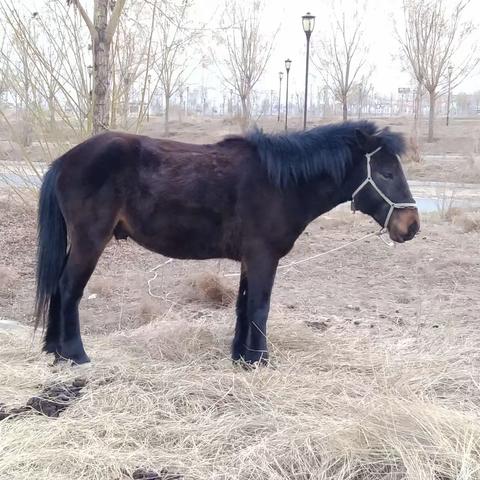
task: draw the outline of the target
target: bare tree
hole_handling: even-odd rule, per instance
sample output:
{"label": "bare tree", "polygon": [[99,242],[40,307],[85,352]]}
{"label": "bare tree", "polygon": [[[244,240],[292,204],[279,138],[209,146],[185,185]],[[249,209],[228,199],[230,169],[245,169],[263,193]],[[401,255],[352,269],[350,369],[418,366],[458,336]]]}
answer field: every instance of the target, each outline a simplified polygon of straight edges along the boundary
{"label": "bare tree", "polygon": [[366,77],[370,76],[371,70],[367,64],[368,49],[364,41],[363,28],[363,20],[364,8],[360,8],[357,1],[355,9],[351,9],[352,14],[348,16],[343,12],[339,15],[337,6],[332,7],[333,17],[330,30],[326,35],[314,48],[313,62],[322,77],[324,82],[329,88],[337,101],[342,104],[343,120],[346,121],[348,117],[348,103],[349,95],[358,78],[362,73]]}
{"label": "bare tree", "polygon": [[[81,4],[80,0],[67,0],[68,4],[73,4],[79,12],[88,28],[91,36],[93,55],[93,77],[94,81],[93,92],[93,133],[95,134],[109,127],[109,116],[110,110],[109,105],[111,66],[110,57],[112,41],[116,29],[126,0],[95,0],[94,5],[93,22]],[[109,6],[111,11],[109,16]]]}
{"label": "bare tree", "polygon": [[[85,122],[88,110],[88,83],[86,79],[86,66],[84,56],[86,49],[82,45],[82,32],[79,23],[69,16],[65,4],[54,2],[48,3],[41,13],[18,10],[14,2],[5,1],[0,4],[0,8],[9,40],[10,50],[2,49],[0,55],[8,69],[7,86],[21,102],[23,111],[24,125],[30,125],[25,132],[23,143],[28,144],[33,122],[37,132],[50,133],[54,130],[56,118],[61,119],[64,125],[79,135],[79,139],[83,137],[87,130]],[[43,121],[47,114],[48,122]]]}
{"label": "bare tree", "polygon": [[199,38],[201,29],[193,26],[191,19],[191,12],[194,2],[190,0],[182,0],[168,1],[162,0],[161,9],[162,13],[158,21],[159,37],[159,51],[154,57],[154,70],[157,74],[164,96],[165,117],[164,128],[165,133],[169,134],[169,123],[170,103],[172,96],[181,91],[186,80],[189,75],[187,64],[192,59],[186,56],[186,46],[192,51],[192,44]]}
{"label": "bare tree", "polygon": [[122,128],[129,129],[132,125],[129,121],[129,110],[131,98],[135,88],[139,87],[141,99],[137,117],[134,121],[137,131],[143,119],[145,111],[144,107],[145,101],[150,102],[150,96],[148,91],[150,84],[149,77],[152,66],[152,39],[155,27],[155,19],[157,15],[157,0],[151,2],[131,2],[126,6],[122,15],[113,41],[112,60],[113,65],[112,74],[111,124],[114,129],[117,125],[120,112]]}
{"label": "bare tree", "polygon": [[451,81],[452,88],[456,86],[477,66],[479,59],[478,50],[475,44],[470,44],[471,35],[474,30],[472,22],[465,19],[465,10],[471,0],[456,0],[452,8],[447,10],[444,0],[404,0],[403,4],[404,22],[404,30],[396,29],[397,38],[400,44],[403,56],[410,70],[418,85],[417,92],[421,92],[422,86],[429,94],[429,116],[428,141],[432,142],[434,138],[434,127],[436,99],[445,92],[448,87],[448,69],[450,65],[454,66]]}
{"label": "bare tree", "polygon": [[369,95],[373,92],[374,87],[369,81],[369,77],[362,76],[360,80],[353,86],[352,91],[353,100],[357,107],[357,115],[359,120],[362,116],[363,110],[365,106],[368,102]]}
{"label": "bare tree", "polygon": [[222,59],[218,61],[218,51],[211,55],[219,67],[226,84],[233,89],[240,99],[242,109],[241,124],[243,131],[247,128],[251,115],[251,97],[254,88],[264,72],[272,50],[275,34],[268,40],[262,33],[262,20],[263,2],[258,0],[240,2],[232,0],[226,0],[224,13],[221,22],[221,34],[218,39],[218,43],[224,44],[226,53]]}

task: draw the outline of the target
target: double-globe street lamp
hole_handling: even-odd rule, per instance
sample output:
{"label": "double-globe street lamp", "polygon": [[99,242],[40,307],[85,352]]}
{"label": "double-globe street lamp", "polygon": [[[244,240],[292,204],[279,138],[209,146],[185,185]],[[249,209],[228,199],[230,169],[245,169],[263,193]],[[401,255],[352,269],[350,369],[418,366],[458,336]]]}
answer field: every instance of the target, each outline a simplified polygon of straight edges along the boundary
{"label": "double-globe street lamp", "polygon": [[286,95],[285,116],[285,131],[287,131],[288,125],[288,111],[289,95],[288,91],[289,83],[289,73],[291,66],[292,61],[290,59],[286,59],[285,62],[285,67],[287,76],[286,77]]}
{"label": "double-globe street lamp", "polygon": [[307,107],[308,85],[309,57],[309,52],[310,38],[314,28],[315,22],[315,16],[311,15],[308,11],[307,14],[302,17],[302,23],[303,29],[306,35],[307,42],[306,57],[306,63],[305,84],[304,107],[304,123],[303,128],[306,129],[307,117]]}

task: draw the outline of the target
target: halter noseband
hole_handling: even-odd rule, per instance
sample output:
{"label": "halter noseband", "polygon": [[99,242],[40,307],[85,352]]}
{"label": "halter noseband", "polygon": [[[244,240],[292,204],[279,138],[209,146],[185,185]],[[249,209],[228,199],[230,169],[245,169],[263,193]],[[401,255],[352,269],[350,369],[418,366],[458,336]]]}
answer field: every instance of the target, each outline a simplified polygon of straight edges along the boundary
{"label": "halter noseband", "polygon": [[[380,189],[372,178],[370,161],[372,156],[376,153],[381,150],[381,146],[372,152],[364,154],[367,160],[367,177],[353,193],[352,195],[351,206],[353,213],[357,210],[355,203],[355,196],[363,189],[369,184],[373,187],[376,191],[389,206],[390,207],[384,223],[383,225],[383,229],[387,229],[390,219],[393,213],[394,209],[413,208],[417,207],[415,202],[411,203],[396,203],[390,200]],[[400,160],[399,156],[396,157]]]}

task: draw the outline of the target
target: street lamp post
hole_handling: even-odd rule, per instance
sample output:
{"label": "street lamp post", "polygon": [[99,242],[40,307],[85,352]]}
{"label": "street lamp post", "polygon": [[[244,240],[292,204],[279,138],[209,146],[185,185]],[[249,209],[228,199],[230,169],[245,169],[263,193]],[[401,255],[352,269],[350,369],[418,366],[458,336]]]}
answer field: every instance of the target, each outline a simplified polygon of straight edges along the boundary
{"label": "street lamp post", "polygon": [[147,77],[147,113],[147,122],[149,122],[150,118],[150,98],[151,90],[150,92],[151,80],[151,76],[150,73]]}
{"label": "street lamp post", "polygon": [[448,127],[449,123],[450,110],[451,96],[451,80],[453,69],[452,65],[449,65],[448,70],[448,88],[447,105],[447,109],[446,124]]}
{"label": "street lamp post", "polygon": [[307,42],[306,57],[306,65],[305,82],[304,115],[304,124],[303,128],[306,129],[307,117],[307,109],[308,81],[309,59],[309,52],[310,38],[314,28],[315,22],[315,16],[311,15],[309,11],[308,13],[302,17],[302,21],[303,29],[306,35]]}
{"label": "street lamp post", "polygon": [[278,107],[278,115],[277,122],[280,122],[281,106],[281,90],[283,75],[284,75],[283,72],[279,72],[279,88]]}
{"label": "street lamp post", "polygon": [[285,116],[285,131],[287,131],[288,125],[288,111],[289,95],[288,91],[289,83],[289,73],[291,66],[292,61],[290,59],[286,59],[285,61],[286,75],[286,95]]}
{"label": "street lamp post", "polygon": [[89,79],[89,95],[91,98],[92,94],[92,81],[93,67],[92,65],[88,65],[87,68]]}

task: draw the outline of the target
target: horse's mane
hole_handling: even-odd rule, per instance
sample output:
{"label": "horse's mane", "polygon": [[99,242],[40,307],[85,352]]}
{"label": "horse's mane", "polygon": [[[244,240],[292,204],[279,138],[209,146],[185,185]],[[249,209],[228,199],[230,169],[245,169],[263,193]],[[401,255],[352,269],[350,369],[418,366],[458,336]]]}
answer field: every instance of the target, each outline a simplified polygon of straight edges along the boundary
{"label": "horse's mane", "polygon": [[387,129],[379,129],[375,123],[367,120],[363,121],[347,122],[317,127],[310,130],[281,134],[267,134],[257,128],[247,133],[246,139],[257,148],[258,153],[261,163],[267,171],[271,181],[280,188],[324,174],[329,176],[338,184],[342,183],[346,174],[352,163],[352,151],[350,147],[356,145],[355,129],[359,129],[369,135],[375,135],[380,140],[380,144],[392,154],[401,155],[405,150],[405,142],[402,134],[392,132]]}

